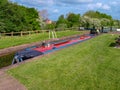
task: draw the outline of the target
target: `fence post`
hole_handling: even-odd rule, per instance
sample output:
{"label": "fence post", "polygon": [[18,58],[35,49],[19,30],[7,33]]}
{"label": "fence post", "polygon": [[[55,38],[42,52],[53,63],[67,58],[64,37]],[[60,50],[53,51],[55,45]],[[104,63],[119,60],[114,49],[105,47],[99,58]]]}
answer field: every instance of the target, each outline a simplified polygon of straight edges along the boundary
{"label": "fence post", "polygon": [[30,35],[30,30],[29,32],[29,37]]}
{"label": "fence post", "polygon": [[3,34],[4,38],[6,35],[5,31]]}
{"label": "fence post", "polygon": [[39,34],[39,31],[37,29],[37,34]]}
{"label": "fence post", "polygon": [[11,36],[13,36],[13,32],[11,32]]}
{"label": "fence post", "polygon": [[45,32],[43,29],[42,31],[43,35]]}
{"label": "fence post", "polygon": [[0,32],[0,38],[1,40],[2,35]]}
{"label": "fence post", "polygon": [[22,30],[20,33],[20,36],[23,36]]}

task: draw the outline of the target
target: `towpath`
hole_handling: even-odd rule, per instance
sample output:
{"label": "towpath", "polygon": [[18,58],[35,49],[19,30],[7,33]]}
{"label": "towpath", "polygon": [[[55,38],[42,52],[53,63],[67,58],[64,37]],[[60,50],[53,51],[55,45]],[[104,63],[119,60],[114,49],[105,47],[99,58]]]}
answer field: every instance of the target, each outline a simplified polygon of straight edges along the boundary
{"label": "towpath", "polygon": [[23,85],[16,79],[6,73],[6,71],[9,67],[1,69],[0,70],[0,90],[27,90],[27,88]]}

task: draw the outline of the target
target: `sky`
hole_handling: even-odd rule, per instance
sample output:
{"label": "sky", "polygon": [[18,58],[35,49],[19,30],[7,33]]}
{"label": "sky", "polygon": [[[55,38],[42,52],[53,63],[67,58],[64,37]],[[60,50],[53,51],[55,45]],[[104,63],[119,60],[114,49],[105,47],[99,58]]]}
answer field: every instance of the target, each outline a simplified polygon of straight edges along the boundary
{"label": "sky", "polygon": [[119,19],[120,21],[120,0],[11,0],[9,1],[15,2],[21,5],[23,5],[27,7],[32,7],[38,10],[38,11],[47,10],[48,14],[48,18],[52,20],[57,20],[59,16],[63,14],[64,15],[69,14],[67,13],[71,12],[82,15],[86,12],[90,10],[95,10],[96,12],[96,10],[102,13],[105,13],[112,16],[114,20],[115,19]]}

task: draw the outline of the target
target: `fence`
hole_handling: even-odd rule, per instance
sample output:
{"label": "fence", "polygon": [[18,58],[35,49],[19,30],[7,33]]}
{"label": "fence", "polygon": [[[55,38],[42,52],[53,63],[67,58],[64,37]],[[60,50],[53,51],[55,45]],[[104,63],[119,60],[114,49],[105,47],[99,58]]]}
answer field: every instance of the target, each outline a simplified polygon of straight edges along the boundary
{"label": "fence", "polygon": [[[34,31],[26,31],[16,32],[4,33],[0,33],[0,37],[9,36],[20,36],[33,34],[38,33],[48,33],[50,31],[48,30],[36,30]],[[78,27],[74,27],[72,28],[66,28],[61,30],[60,28],[56,28],[55,31],[61,31],[74,30],[78,30],[80,28]]]}
{"label": "fence", "polygon": [[4,33],[0,33],[0,37],[5,36],[20,36],[33,34],[37,33],[41,33],[48,32],[48,30],[37,30],[35,31],[26,31],[16,32]]}

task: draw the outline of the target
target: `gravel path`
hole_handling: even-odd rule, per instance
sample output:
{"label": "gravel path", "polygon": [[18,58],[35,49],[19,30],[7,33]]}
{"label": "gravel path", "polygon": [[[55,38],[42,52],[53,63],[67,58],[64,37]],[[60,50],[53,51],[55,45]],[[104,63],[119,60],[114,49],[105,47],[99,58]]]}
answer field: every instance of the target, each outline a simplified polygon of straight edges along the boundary
{"label": "gravel path", "polygon": [[14,78],[11,76],[5,73],[4,71],[0,70],[0,90],[28,90],[24,87],[26,86],[24,86]]}

